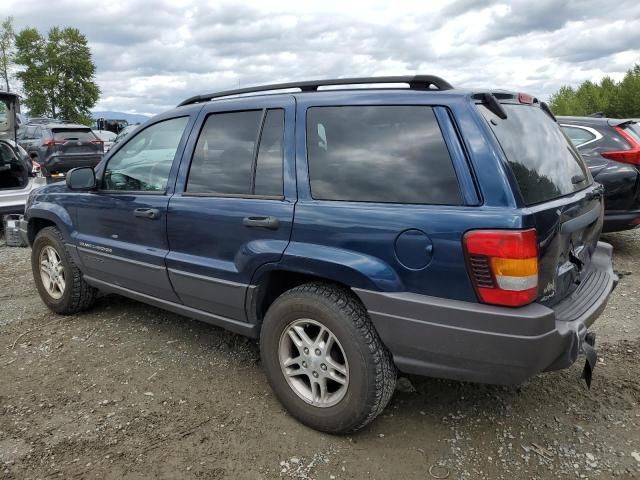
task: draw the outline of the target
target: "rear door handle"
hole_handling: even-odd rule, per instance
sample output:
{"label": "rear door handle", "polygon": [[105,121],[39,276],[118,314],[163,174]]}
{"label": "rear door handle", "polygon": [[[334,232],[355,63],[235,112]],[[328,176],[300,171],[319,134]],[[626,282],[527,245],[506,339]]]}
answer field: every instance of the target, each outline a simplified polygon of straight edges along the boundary
{"label": "rear door handle", "polygon": [[250,216],[243,219],[243,225],[247,227],[258,228],[276,229],[279,228],[279,222],[278,218],[271,216]]}
{"label": "rear door handle", "polygon": [[139,217],[150,219],[158,219],[160,215],[160,211],[158,209],[146,208],[138,208],[134,210],[134,216]]}

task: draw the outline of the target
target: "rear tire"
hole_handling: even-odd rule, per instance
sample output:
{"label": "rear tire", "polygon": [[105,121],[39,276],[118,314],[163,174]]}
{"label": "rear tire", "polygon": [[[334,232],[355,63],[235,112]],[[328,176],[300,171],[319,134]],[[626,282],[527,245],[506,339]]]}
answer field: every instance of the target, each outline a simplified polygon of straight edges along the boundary
{"label": "rear tire", "polygon": [[55,227],[46,227],[37,234],[32,247],[31,259],[33,276],[39,295],[48,308],[57,313],[67,315],[73,314],[90,308],[94,303],[97,290],[86,283],[83,279],[80,271],[71,258],[65,247],[63,238],[59,230]]}
{"label": "rear tire", "polygon": [[[390,354],[381,341],[362,304],[348,289],[323,283],[310,283],[289,290],[274,301],[264,319],[260,341],[261,357],[271,386],[277,398],[292,415],[302,423],[317,430],[337,434],[353,432],[364,427],[383,411],[393,395],[396,381],[396,369]],[[332,353],[321,352],[327,344],[332,345]]]}

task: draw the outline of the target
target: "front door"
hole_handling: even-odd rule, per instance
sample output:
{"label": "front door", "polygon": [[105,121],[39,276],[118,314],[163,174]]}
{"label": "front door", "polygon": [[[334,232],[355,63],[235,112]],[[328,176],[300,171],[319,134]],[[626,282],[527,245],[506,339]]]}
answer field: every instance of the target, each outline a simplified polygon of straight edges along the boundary
{"label": "front door", "polygon": [[175,302],[179,301],[171,287],[164,262],[168,249],[166,230],[167,207],[172,188],[170,178],[174,178],[179,156],[182,152],[189,117],[185,116],[157,122],[136,132],[108,161],[103,172],[98,172],[100,188],[96,191],[78,195],[75,204],[77,229],[76,242],[86,276],[133,291]]}
{"label": "front door", "polygon": [[246,321],[244,302],[254,272],[262,264],[279,261],[290,239],[295,201],[294,132],[295,114],[293,97],[240,100],[207,104],[202,111],[184,157],[174,195],[170,200],[167,222],[170,252],[166,260],[170,279],[176,292],[185,305],[238,321]]}

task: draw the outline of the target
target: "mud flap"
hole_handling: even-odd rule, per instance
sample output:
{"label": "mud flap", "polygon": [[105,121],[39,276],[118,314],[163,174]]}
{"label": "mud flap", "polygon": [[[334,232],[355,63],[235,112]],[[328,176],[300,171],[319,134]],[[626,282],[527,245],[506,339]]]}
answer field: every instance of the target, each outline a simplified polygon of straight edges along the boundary
{"label": "mud flap", "polygon": [[588,332],[585,336],[584,340],[581,346],[582,352],[586,357],[585,365],[582,374],[581,378],[585,380],[588,388],[590,389],[592,379],[592,375],[597,363],[597,353],[595,347],[596,334],[592,332]]}

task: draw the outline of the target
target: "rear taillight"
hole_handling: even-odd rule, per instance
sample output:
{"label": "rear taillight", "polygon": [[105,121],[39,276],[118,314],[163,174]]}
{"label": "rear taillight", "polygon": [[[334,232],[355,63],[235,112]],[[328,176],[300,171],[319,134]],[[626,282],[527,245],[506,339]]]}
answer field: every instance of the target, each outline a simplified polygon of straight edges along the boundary
{"label": "rear taillight", "polygon": [[475,230],[466,233],[464,237],[464,245],[471,277],[478,295],[482,303],[514,307],[523,306],[533,302],[537,298],[538,282],[538,258],[537,235],[535,228],[527,230]]}
{"label": "rear taillight", "polygon": [[104,142],[102,140],[96,139],[97,140],[92,140],[91,143],[94,144],[100,145],[104,145]]}
{"label": "rear taillight", "polygon": [[48,147],[58,145],[62,145],[66,142],[64,141],[59,141],[49,140],[51,141],[44,142],[43,145],[44,146]]}
{"label": "rear taillight", "polygon": [[636,165],[640,165],[640,143],[627,133],[624,128],[619,127],[615,127],[616,131],[631,145],[631,149],[627,150],[602,152],[601,155],[608,159],[616,161]]}

